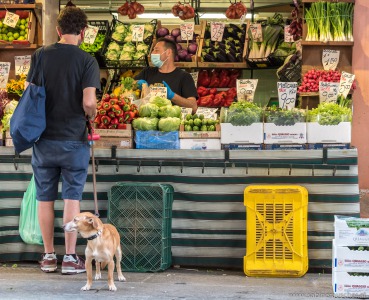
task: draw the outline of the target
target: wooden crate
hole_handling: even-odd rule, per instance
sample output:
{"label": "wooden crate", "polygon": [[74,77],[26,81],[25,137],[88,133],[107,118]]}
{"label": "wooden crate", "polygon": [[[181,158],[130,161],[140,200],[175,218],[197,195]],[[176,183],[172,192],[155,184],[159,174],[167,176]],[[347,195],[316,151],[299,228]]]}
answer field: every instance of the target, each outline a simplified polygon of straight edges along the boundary
{"label": "wooden crate", "polygon": [[202,60],[201,53],[203,48],[205,31],[207,23],[205,23],[204,26],[202,33],[198,50],[197,66],[200,68],[247,68],[247,64],[245,60],[246,52],[247,54],[248,43],[246,37],[245,39],[244,46],[242,54],[243,61],[241,62],[206,62]]}
{"label": "wooden crate", "polygon": [[[205,30],[206,22],[201,20],[201,24],[197,25],[195,23],[194,29],[194,33],[199,35],[197,39],[198,48],[196,54],[192,56],[192,62],[176,62],[173,64],[177,67],[182,68],[197,68],[198,64],[197,63],[198,56],[198,52],[200,48],[201,38],[203,35],[203,30]],[[180,24],[172,24],[164,25],[160,23],[162,22],[158,20],[157,29],[164,27],[168,28],[169,32],[171,32],[171,30],[176,28],[180,28]],[[156,38],[155,36],[150,51],[150,55],[156,43]],[[184,48],[188,47],[186,42],[184,43],[178,43]],[[153,67],[153,65],[150,59],[149,61],[149,65]]]}
{"label": "wooden crate", "polygon": [[127,125],[127,129],[94,129],[95,134],[99,134],[101,139],[110,138],[129,138],[133,137],[132,127],[131,124],[125,124]]}
{"label": "wooden crate", "polygon": [[115,146],[120,149],[132,149],[133,147],[133,139],[131,136],[130,138],[124,137],[106,137],[99,140],[95,141],[94,142],[94,146],[97,148],[111,148],[114,146]]}
{"label": "wooden crate", "polygon": [[220,134],[221,134],[220,130],[220,126],[218,123],[216,126],[216,131],[184,131],[184,126],[182,123],[180,126],[179,134],[179,138],[182,139],[220,139]]}

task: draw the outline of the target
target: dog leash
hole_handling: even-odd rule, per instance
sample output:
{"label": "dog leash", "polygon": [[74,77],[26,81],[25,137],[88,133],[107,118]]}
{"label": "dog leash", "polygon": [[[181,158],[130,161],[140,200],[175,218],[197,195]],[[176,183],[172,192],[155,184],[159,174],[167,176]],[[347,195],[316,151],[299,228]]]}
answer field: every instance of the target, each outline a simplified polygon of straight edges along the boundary
{"label": "dog leash", "polygon": [[100,135],[94,133],[94,130],[92,124],[93,120],[87,120],[88,135],[88,139],[91,149],[92,170],[93,188],[94,203],[95,209],[95,214],[98,218],[101,215],[99,215],[97,199],[96,180],[96,170],[95,166],[94,149],[94,141],[100,139]]}

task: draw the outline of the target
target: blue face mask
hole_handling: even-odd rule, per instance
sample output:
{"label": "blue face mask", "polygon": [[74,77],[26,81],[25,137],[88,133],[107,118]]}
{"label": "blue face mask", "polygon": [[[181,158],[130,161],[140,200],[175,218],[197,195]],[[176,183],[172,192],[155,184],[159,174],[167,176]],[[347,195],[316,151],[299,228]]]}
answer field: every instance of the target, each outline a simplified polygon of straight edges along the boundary
{"label": "blue face mask", "polygon": [[166,49],[163,53],[159,54],[151,54],[151,61],[155,67],[161,68],[163,64],[164,64],[167,59],[164,61],[163,62],[160,58],[161,55],[167,51]]}

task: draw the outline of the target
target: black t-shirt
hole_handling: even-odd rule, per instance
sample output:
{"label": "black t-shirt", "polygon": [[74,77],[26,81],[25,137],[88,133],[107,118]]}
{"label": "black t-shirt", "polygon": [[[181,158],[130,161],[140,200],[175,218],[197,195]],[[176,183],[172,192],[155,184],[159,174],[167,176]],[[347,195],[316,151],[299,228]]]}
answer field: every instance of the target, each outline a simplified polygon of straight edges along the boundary
{"label": "black t-shirt", "polygon": [[173,71],[169,73],[161,73],[158,68],[154,67],[149,67],[144,69],[134,78],[137,80],[142,79],[148,82],[149,85],[156,83],[162,83],[164,80],[169,86],[173,92],[185,98],[193,97],[198,98],[197,90],[192,77],[189,73],[177,68]]}
{"label": "black t-shirt", "polygon": [[[83,109],[83,89],[90,87],[101,88],[99,67],[96,59],[76,46],[67,44],[56,43],[45,47],[41,59],[43,73],[46,92],[46,128],[41,137],[54,140],[86,140],[86,122],[85,113]],[[30,70],[27,77],[27,81],[30,82],[35,63],[39,60],[40,48],[32,56]],[[40,66],[39,64],[32,82],[41,86]]]}

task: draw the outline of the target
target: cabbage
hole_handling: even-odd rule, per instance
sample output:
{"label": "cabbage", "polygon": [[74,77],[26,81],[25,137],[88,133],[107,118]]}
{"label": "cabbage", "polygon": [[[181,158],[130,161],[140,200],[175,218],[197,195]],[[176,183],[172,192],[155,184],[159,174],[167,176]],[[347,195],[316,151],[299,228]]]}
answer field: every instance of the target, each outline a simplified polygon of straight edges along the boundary
{"label": "cabbage", "polygon": [[171,117],[180,118],[181,114],[181,107],[177,106],[166,105],[159,108],[159,112],[158,114],[160,118],[164,118]]}
{"label": "cabbage", "polygon": [[170,105],[172,105],[170,100],[168,100],[168,99],[157,96],[152,96],[149,100],[149,102],[158,106],[159,107]]}
{"label": "cabbage", "polygon": [[162,131],[177,131],[179,130],[179,126],[181,123],[181,119],[179,118],[172,118],[168,117],[170,118],[161,118],[159,121],[159,130]]}
{"label": "cabbage", "polygon": [[143,105],[141,105],[139,109],[139,116],[142,117],[149,117],[154,118],[158,116],[158,112],[159,108],[157,105],[149,103]]}
{"label": "cabbage", "polygon": [[158,119],[156,118],[149,118],[145,117],[143,118],[139,117],[141,118],[134,119],[132,123],[133,128],[136,130],[141,130],[145,131],[152,130],[157,130],[158,123]]}

